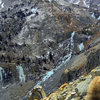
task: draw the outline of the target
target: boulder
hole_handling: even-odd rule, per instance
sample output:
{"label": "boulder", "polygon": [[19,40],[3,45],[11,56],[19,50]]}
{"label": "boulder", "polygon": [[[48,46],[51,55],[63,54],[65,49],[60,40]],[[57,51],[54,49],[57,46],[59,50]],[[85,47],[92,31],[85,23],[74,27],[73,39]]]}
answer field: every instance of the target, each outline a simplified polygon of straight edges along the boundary
{"label": "boulder", "polygon": [[40,100],[46,97],[46,95],[42,87],[43,86],[39,86],[39,87],[33,89],[32,92],[28,98],[28,100]]}
{"label": "boulder", "polygon": [[78,90],[78,94],[83,96],[86,95],[87,90],[90,83],[92,79],[86,79],[85,81],[81,81],[81,82],[77,84],[76,89]]}

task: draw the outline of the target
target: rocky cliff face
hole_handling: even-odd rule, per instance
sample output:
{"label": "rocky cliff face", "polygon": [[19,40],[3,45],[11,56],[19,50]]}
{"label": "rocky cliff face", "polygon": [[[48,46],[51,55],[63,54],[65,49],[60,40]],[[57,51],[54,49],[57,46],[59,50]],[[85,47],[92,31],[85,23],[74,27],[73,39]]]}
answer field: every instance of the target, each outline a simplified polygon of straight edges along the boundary
{"label": "rocky cliff face", "polygon": [[[78,79],[74,81],[69,83],[65,83],[62,85],[60,87],[57,91],[51,94],[47,97],[42,97],[41,100],[94,100],[98,99],[99,100],[100,98],[99,94],[100,92],[100,87],[99,89],[100,83],[99,84],[100,76],[97,75],[100,75],[100,74],[96,74],[100,72],[99,71],[100,67],[97,67],[97,68],[93,70],[87,75],[83,75]],[[41,90],[40,94],[44,93],[42,91]],[[35,99],[36,97],[37,99],[36,95],[37,95],[39,94],[35,94]],[[96,96],[95,94],[96,92]]]}
{"label": "rocky cliff face", "polygon": [[[100,54],[98,53],[97,52],[99,51],[100,43],[95,46],[82,53],[75,57],[74,61],[70,65],[70,67],[66,69],[60,78],[60,80],[55,87],[59,87],[56,92],[51,93],[50,95],[46,97],[42,97],[41,99],[46,100],[74,100],[72,99],[77,100],[96,100],[93,98],[99,98],[99,95],[98,94],[100,93],[99,88],[100,83],[99,82],[98,83],[100,74],[99,72],[100,67],[98,65],[100,65],[98,61],[99,59],[99,57],[94,58],[96,57],[95,56]],[[38,94],[33,94],[33,91],[32,93],[29,97],[29,98],[33,96],[35,96],[36,99],[38,96]],[[96,66],[94,62],[92,62],[95,60],[92,60],[95,58]],[[42,95],[42,94],[41,90],[39,93]],[[90,57],[91,55],[93,59],[91,59]],[[95,92],[98,95],[94,95]],[[32,99],[33,98],[29,99],[32,100]],[[94,56],[92,55],[95,54]],[[94,65],[91,65],[92,64]]]}
{"label": "rocky cliff face", "polygon": [[[42,85],[47,95],[56,90],[58,87],[59,80],[62,83],[72,81],[78,78],[82,73],[86,72],[90,72],[92,69],[100,64],[99,59],[99,46],[96,47],[97,51],[91,51],[95,49],[94,46],[98,45],[100,41],[100,23],[99,0],[92,1],[88,0],[85,1],[79,0],[28,0],[30,1],[24,0],[1,0],[0,3],[0,82],[1,90],[0,88],[1,93],[6,92],[2,95],[0,95],[0,99],[5,100],[9,98],[9,100],[16,100],[29,97],[27,95],[31,92],[27,92],[32,89],[33,85],[37,86]],[[28,85],[25,89],[25,92],[23,92],[23,86],[25,86]],[[19,89],[15,91],[15,89],[21,87],[22,90]],[[72,68],[66,71],[65,68]],[[13,90],[17,95],[12,94]],[[9,89],[5,92],[5,88]],[[65,69],[65,74],[63,73]],[[99,6],[94,6],[97,5]]]}

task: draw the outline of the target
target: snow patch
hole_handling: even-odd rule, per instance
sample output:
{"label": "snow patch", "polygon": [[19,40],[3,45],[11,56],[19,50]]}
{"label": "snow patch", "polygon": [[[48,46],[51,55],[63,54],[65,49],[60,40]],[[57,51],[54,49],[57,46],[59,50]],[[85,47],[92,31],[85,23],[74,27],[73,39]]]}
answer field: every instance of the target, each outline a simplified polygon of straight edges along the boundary
{"label": "snow patch", "polygon": [[91,16],[93,17],[91,18],[95,18],[94,12]]}
{"label": "snow patch", "polygon": [[91,39],[91,36],[88,36],[88,39]]}
{"label": "snow patch", "polygon": [[86,4],[86,0],[83,0],[84,5],[89,8],[89,5]]}
{"label": "snow patch", "polygon": [[82,51],[84,48],[84,44],[82,43],[78,45],[79,50]]}
{"label": "snow patch", "polygon": [[55,1],[57,0],[48,0],[50,3]]}
{"label": "snow patch", "polygon": [[38,8],[33,8],[30,10],[34,13],[36,13],[37,9]]}
{"label": "snow patch", "polygon": [[4,8],[4,4],[2,0],[0,0],[0,7],[1,9]]}
{"label": "snow patch", "polygon": [[2,3],[1,6],[1,8],[4,8],[4,3]]}
{"label": "snow patch", "polygon": [[63,44],[59,44],[59,48],[63,47]]}
{"label": "snow patch", "polygon": [[6,89],[11,85],[7,85],[4,87],[2,87],[2,89]]}
{"label": "snow patch", "polygon": [[47,43],[48,41],[53,42],[54,42],[54,40],[49,38],[45,39],[42,41]]}
{"label": "snow patch", "polygon": [[99,15],[98,20],[100,20],[100,16]]}
{"label": "snow patch", "polygon": [[23,46],[23,42],[18,42],[17,44],[21,46],[22,44]]}

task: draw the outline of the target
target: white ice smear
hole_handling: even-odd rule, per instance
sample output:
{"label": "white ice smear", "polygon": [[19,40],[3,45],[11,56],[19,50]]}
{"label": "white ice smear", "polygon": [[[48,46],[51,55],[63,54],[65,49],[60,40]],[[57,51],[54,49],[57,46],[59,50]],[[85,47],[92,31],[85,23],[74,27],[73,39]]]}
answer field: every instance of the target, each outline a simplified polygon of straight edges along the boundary
{"label": "white ice smear", "polygon": [[1,8],[4,8],[4,3],[2,3],[1,6]]}
{"label": "white ice smear", "polygon": [[100,16],[99,15],[98,20],[100,20]]}
{"label": "white ice smear", "polygon": [[47,72],[45,76],[43,77],[42,81],[41,81],[37,83],[39,84],[35,85],[35,88],[39,86],[42,82],[45,82],[48,78],[54,74],[54,69],[50,70],[52,71]]}
{"label": "white ice smear", "polygon": [[50,77],[52,74],[53,76],[54,71],[52,70],[50,71],[49,71],[47,75],[43,78],[43,82],[44,81]]}
{"label": "white ice smear", "polygon": [[80,0],[76,0],[78,1],[73,4],[79,4]]}
{"label": "white ice smear", "polygon": [[82,51],[84,48],[84,44],[82,43],[78,45],[79,50]]}
{"label": "white ice smear", "polygon": [[89,5],[86,4],[86,0],[83,0],[84,6],[88,7],[89,9]]}
{"label": "white ice smear", "polygon": [[54,1],[57,1],[55,0],[48,0],[50,3]]}
{"label": "white ice smear", "polygon": [[94,12],[91,16],[93,17],[91,18],[95,18]]}
{"label": "white ice smear", "polygon": [[4,8],[4,2],[3,4],[2,0],[0,0],[0,7],[1,9]]}
{"label": "white ice smear", "polygon": [[37,9],[38,8],[33,8],[30,10],[34,13],[36,13]]}
{"label": "white ice smear", "polygon": [[[27,34],[29,30],[27,25],[25,25],[22,29],[20,33],[19,35],[18,33],[18,38],[13,40],[16,42],[15,40],[17,40],[17,44],[19,45],[23,45],[24,41],[25,41],[25,37]],[[27,37],[27,39],[28,39],[28,38]]]}
{"label": "white ice smear", "polygon": [[19,74],[19,78],[20,82],[25,82],[25,78],[24,71],[22,67],[23,66],[18,65],[20,66],[16,66],[16,70],[17,69]]}
{"label": "white ice smear", "polygon": [[11,85],[7,85],[4,87],[2,87],[2,89],[6,89]]}
{"label": "white ice smear", "polygon": [[90,37],[92,36],[88,36],[88,39],[92,38]]}
{"label": "white ice smear", "polygon": [[3,0],[0,0],[0,6],[2,2],[2,1]]}
{"label": "white ice smear", "polygon": [[76,32],[72,32],[70,40],[70,44],[67,45],[67,47],[68,49],[71,44],[71,46],[70,53],[64,56],[62,59],[61,63],[58,65],[60,66],[58,66],[54,69],[53,69],[50,71],[46,73],[46,74],[41,81],[40,81],[33,87],[35,88],[39,86],[40,85],[42,85],[40,84],[44,82],[53,75],[55,71],[56,71],[60,68],[63,67],[64,63],[65,64],[71,59],[72,55],[72,51],[74,47],[74,38],[73,40],[75,33]]}
{"label": "white ice smear", "polygon": [[59,44],[59,48],[63,47],[63,44]]}
{"label": "white ice smear", "polygon": [[0,67],[0,82],[2,82],[3,78],[4,69]]}

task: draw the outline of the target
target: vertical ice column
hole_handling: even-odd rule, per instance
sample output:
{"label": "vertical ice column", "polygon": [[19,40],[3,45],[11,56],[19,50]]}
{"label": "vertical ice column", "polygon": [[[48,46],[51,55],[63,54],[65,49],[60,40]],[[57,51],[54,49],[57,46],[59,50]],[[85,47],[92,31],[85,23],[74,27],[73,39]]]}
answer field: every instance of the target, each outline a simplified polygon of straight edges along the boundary
{"label": "vertical ice column", "polygon": [[75,32],[72,32],[70,40],[70,42],[67,46],[66,48],[70,48],[69,47],[70,44],[71,46],[70,50],[71,49],[69,54],[67,54],[66,57],[65,55],[63,59],[62,57],[62,62],[54,69],[53,69],[47,73],[41,81],[40,81],[34,86],[35,88],[39,86],[39,84],[40,86],[42,82],[44,82],[54,74],[54,71],[56,71],[60,68],[63,67],[64,63],[65,64],[71,59],[72,55],[72,50],[74,47],[74,40]]}
{"label": "vertical ice column", "polygon": [[22,67],[23,66],[18,65],[20,66],[16,66],[17,69],[19,74],[19,78],[20,82],[25,82],[25,78],[24,71]]}
{"label": "vertical ice column", "polygon": [[73,40],[75,33],[76,32],[72,32],[71,37],[71,45],[74,45],[74,38]]}
{"label": "vertical ice column", "polygon": [[[70,40],[70,42],[67,46],[67,48],[70,48],[70,53],[65,56],[62,61],[62,64],[64,64],[70,60],[72,56],[72,52],[74,47],[74,40],[75,32],[72,32]],[[72,47],[69,47],[70,46]]]}
{"label": "vertical ice column", "polygon": [[71,46],[70,50],[70,54],[72,54],[72,50],[74,47],[74,40],[75,32],[72,32],[70,42],[70,46]]}

